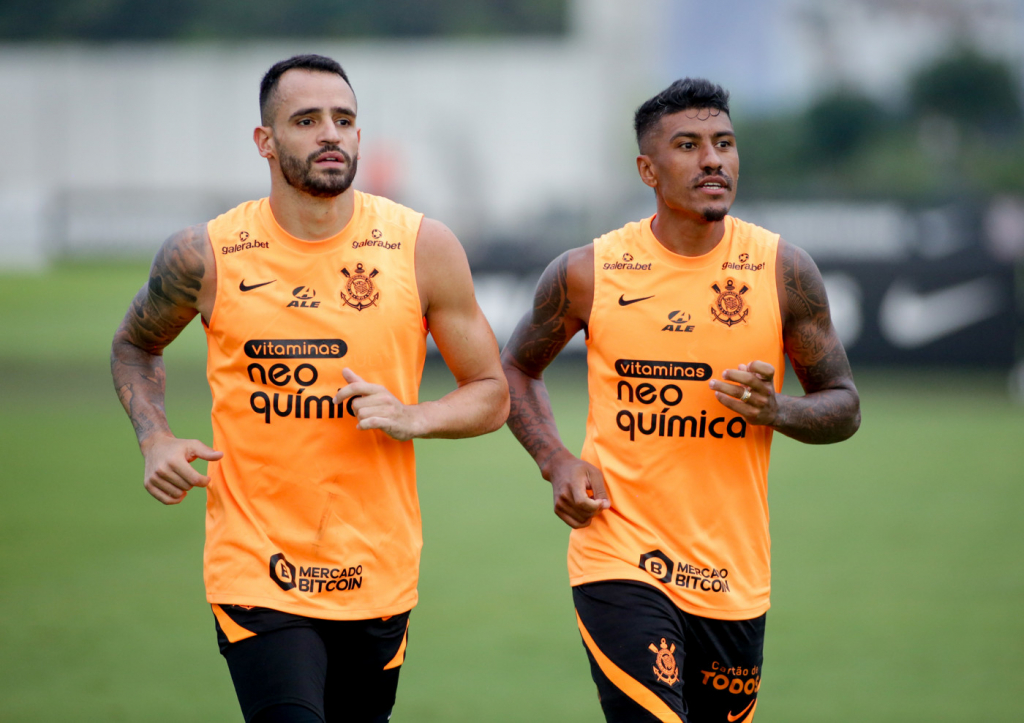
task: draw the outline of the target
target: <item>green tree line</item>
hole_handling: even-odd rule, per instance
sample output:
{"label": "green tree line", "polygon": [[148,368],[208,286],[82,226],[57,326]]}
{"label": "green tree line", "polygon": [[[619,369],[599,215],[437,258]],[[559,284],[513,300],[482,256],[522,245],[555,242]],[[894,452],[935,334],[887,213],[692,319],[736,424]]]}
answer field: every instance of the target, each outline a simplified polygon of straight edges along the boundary
{"label": "green tree line", "polygon": [[1024,120],[1020,80],[1009,65],[969,49],[958,49],[919,70],[908,79],[905,95],[881,101],[849,88],[840,88],[817,99],[798,112],[739,124],[745,190],[757,196],[772,198],[842,197],[889,198],[912,202],[988,195],[1003,192],[1024,193]]}
{"label": "green tree line", "polygon": [[387,0],[288,0],[42,0],[5,0],[0,3],[0,40],[31,41],[232,40],[272,38],[480,36],[565,33],[567,23],[567,0]]}

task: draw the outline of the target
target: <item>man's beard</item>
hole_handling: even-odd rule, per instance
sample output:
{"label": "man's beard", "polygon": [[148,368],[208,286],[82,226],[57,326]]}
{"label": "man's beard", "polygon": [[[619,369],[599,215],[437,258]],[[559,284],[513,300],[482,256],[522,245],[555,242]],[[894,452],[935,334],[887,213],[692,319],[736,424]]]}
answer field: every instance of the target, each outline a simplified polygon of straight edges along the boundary
{"label": "man's beard", "polygon": [[[336,146],[326,146],[312,153],[304,161],[285,152],[281,152],[279,157],[281,172],[286,182],[293,187],[311,196],[322,198],[332,198],[342,194],[350,188],[356,174],[358,159],[354,160],[347,153]],[[336,153],[344,158],[348,167],[347,172],[339,169],[324,169],[324,174],[314,175],[314,160],[326,152]]]}
{"label": "man's beard", "polygon": [[721,221],[725,218],[729,210],[728,208],[707,208],[702,210],[703,219],[708,223]]}
{"label": "man's beard", "polygon": [[[700,211],[704,220],[709,223],[716,222],[723,220],[730,210],[728,205],[724,207],[708,207]],[[723,171],[720,170],[713,173],[704,173],[694,179],[692,183],[694,187],[698,186],[704,179],[710,176],[716,176],[722,178],[725,182],[727,188],[732,189],[736,181]]]}

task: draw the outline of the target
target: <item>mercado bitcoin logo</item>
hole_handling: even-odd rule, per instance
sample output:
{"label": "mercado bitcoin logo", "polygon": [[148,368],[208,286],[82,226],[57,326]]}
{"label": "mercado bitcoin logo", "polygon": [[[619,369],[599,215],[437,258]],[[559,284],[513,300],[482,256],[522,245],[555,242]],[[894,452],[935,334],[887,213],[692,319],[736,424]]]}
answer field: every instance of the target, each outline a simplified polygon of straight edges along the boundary
{"label": "mercado bitcoin logo", "polygon": [[700,566],[685,562],[675,562],[658,548],[640,555],[639,567],[661,582],[696,591],[715,593],[730,593],[731,589],[728,581],[729,573],[728,569],[711,566]]}
{"label": "mercado bitcoin logo", "polygon": [[295,566],[288,562],[283,553],[277,553],[270,558],[270,576],[281,589],[287,591],[296,587],[296,570]]}
{"label": "mercado bitcoin logo", "polygon": [[656,578],[665,583],[670,582],[672,574],[674,570],[675,564],[667,555],[660,550],[655,550],[645,553],[640,558],[639,567],[643,569]]}
{"label": "mercado bitcoin logo", "polygon": [[361,588],[363,581],[363,565],[344,567],[300,566],[297,571],[296,566],[289,562],[281,552],[270,557],[270,576],[281,589],[288,591],[298,588],[298,591],[314,594],[325,592],[343,592]]}

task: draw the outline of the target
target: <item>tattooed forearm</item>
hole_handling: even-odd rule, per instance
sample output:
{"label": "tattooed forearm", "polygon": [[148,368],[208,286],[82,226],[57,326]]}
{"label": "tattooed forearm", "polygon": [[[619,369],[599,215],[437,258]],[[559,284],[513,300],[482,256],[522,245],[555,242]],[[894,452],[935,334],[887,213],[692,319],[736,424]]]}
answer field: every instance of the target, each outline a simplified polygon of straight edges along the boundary
{"label": "tattooed forearm", "polygon": [[130,418],[140,443],[157,431],[169,431],[164,410],[165,375],[162,351],[198,313],[198,299],[206,272],[207,240],[204,227],[193,227],[171,237],[162,246],[153,263],[148,283],[136,295],[114,337],[111,352],[111,370],[118,397]]}
{"label": "tattooed forearm", "polygon": [[842,441],[852,436],[860,426],[859,398],[856,389],[837,388],[811,393],[801,397],[777,395],[778,413],[772,427],[783,434],[802,442],[812,444],[827,444]]}
{"label": "tattooed forearm", "polygon": [[787,310],[783,332],[785,350],[806,394],[802,397],[779,397],[779,413],[775,428],[789,436],[808,443],[829,443],[846,439],[856,431],[860,422],[859,399],[845,351],[832,323],[824,283],[817,267],[806,252],[787,243],[780,251],[779,263]]}
{"label": "tattooed forearm", "polygon": [[554,456],[565,449],[559,434],[545,384],[542,378],[534,378],[525,373],[506,358],[504,366],[510,394],[510,410],[507,423],[513,434],[535,461],[545,477],[548,477],[547,466]]}
{"label": "tattooed forearm", "polygon": [[518,440],[543,471],[554,455],[565,448],[556,427],[549,397],[543,381],[538,379],[532,379],[517,369],[506,367],[506,373],[509,383],[511,405],[508,426]]}

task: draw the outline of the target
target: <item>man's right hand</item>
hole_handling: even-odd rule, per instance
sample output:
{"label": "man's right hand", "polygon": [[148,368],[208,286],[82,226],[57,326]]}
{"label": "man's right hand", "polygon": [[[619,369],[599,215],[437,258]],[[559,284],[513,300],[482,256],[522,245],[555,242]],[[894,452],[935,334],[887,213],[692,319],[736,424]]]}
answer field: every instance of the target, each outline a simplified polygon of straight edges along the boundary
{"label": "man's right hand", "polygon": [[589,526],[593,517],[610,507],[610,501],[607,494],[602,473],[598,468],[569,454],[565,454],[564,458],[553,465],[550,477],[554,500],[554,510],[557,516],[574,529]]}
{"label": "man's right hand", "polygon": [[189,464],[197,459],[215,461],[223,458],[223,452],[214,450],[197,439],[179,439],[171,435],[153,435],[144,441],[142,448],[145,461],[144,486],[154,498],[166,505],[178,504],[184,499],[187,492],[195,486],[206,487],[210,481],[209,477],[200,473]]}

